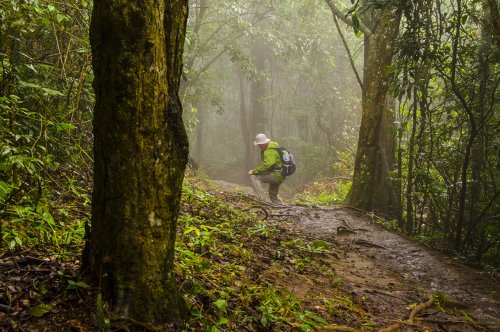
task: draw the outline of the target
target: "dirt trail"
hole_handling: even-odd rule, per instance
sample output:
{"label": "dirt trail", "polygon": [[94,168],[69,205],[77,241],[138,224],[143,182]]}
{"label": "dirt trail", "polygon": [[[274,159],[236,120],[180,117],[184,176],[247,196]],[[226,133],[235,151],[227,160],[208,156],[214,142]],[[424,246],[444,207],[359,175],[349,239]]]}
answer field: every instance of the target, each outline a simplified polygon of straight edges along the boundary
{"label": "dirt trail", "polygon": [[[330,262],[336,273],[352,290],[353,295],[366,301],[373,314],[384,317],[389,321],[400,320],[408,316],[408,305],[420,302],[431,294],[441,293],[447,295],[447,300],[455,310],[453,315],[434,310],[426,313],[425,320],[445,331],[500,331],[500,288],[497,282],[484,272],[470,268],[458,263],[452,258],[406,238],[374,222],[369,218],[354,210],[340,207],[316,208],[292,206],[278,209],[268,208],[276,218],[268,220],[302,238],[323,240],[331,244],[336,255],[331,255]],[[249,188],[223,183],[219,181],[218,185],[225,191],[249,193]],[[474,324],[463,324],[469,315],[474,320]],[[465,312],[461,316],[457,316],[457,312]]]}
{"label": "dirt trail", "polygon": [[[407,312],[406,305],[412,302],[423,292],[431,294],[440,293],[448,294],[448,298],[457,308],[465,311],[479,323],[494,331],[500,331],[500,295],[498,285],[485,273],[454,262],[452,258],[408,239],[374,222],[356,211],[340,208],[302,208],[294,207],[289,210],[297,214],[294,219],[281,223],[284,227],[298,234],[302,234],[308,237],[333,242],[339,258],[332,262],[338,275],[351,284],[355,293],[382,304],[391,302],[391,307],[400,302],[403,313]],[[346,223],[354,232],[337,233],[338,227],[345,227]],[[380,313],[386,312],[387,306],[382,305]]]}

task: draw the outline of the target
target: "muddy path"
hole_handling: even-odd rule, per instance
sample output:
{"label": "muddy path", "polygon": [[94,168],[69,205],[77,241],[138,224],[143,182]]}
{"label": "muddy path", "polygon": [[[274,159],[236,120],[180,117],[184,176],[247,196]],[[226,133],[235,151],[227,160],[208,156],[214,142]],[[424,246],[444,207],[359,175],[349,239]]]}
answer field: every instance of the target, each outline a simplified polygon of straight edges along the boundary
{"label": "muddy path", "polygon": [[[337,255],[332,261],[335,271],[345,282],[349,283],[356,295],[366,298],[376,304],[378,313],[394,319],[401,318],[407,311],[406,306],[425,294],[445,293],[450,303],[458,309],[464,311],[479,324],[493,331],[500,331],[500,296],[498,284],[487,273],[459,264],[450,257],[406,238],[382,226],[356,211],[346,208],[316,208],[292,207],[284,210],[295,216],[279,222],[280,226],[302,236],[331,242]],[[446,326],[460,321],[449,317],[433,317],[434,321]]]}
{"label": "muddy path", "polygon": [[[385,227],[357,211],[341,207],[310,207],[292,206],[276,208],[268,205],[263,207],[269,212],[268,222],[299,237],[311,240],[322,240],[332,245],[333,253],[327,258],[335,272],[351,290],[353,296],[364,301],[372,313],[389,322],[395,322],[407,318],[412,304],[420,303],[433,294],[442,294],[446,301],[448,310],[427,310],[420,315],[421,319],[444,331],[500,331],[500,289],[498,281],[486,273],[460,264],[453,258],[407,238]],[[251,192],[248,188],[219,183],[223,191],[237,191],[247,194]],[[326,284],[323,292],[328,292]]]}

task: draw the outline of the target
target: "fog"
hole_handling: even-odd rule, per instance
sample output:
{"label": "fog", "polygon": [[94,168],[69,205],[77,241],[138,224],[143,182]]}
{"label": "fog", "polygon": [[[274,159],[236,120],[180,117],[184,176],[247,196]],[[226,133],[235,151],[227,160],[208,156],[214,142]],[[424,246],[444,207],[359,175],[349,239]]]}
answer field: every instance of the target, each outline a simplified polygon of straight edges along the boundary
{"label": "fog", "polygon": [[[247,171],[259,164],[259,149],[253,145],[255,134],[262,133],[291,150],[298,164],[297,172],[285,182],[285,188],[290,190],[324,177],[345,176],[349,165],[353,162],[361,109],[361,92],[346,51],[330,12],[323,0],[245,1],[199,0],[191,1],[184,61],[181,94],[190,141],[191,156],[210,178],[244,184],[248,183]],[[356,37],[351,30],[342,30],[358,71],[362,74],[362,37]]]}

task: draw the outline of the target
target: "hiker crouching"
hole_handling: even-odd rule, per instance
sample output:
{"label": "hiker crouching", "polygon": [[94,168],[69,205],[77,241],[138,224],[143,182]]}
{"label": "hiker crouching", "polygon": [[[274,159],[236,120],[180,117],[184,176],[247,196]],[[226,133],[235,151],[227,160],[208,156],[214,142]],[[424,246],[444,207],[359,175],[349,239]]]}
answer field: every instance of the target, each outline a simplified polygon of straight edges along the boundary
{"label": "hiker crouching", "polygon": [[257,134],[254,143],[255,147],[258,145],[261,150],[261,157],[262,163],[258,166],[248,172],[254,192],[262,202],[266,202],[267,200],[264,193],[263,187],[263,183],[269,183],[269,198],[273,204],[283,204],[282,200],[278,197],[279,188],[285,179],[285,177],[281,172],[283,164],[280,155],[279,148],[279,144],[267,138],[265,134]]}

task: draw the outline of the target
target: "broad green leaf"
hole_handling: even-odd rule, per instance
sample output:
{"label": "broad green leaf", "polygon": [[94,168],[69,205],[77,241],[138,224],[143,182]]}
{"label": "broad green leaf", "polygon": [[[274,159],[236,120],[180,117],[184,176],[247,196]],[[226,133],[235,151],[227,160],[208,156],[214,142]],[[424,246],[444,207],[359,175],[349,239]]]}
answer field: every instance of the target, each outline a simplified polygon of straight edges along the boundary
{"label": "broad green leaf", "polygon": [[82,281],[80,281],[76,282],[72,280],[68,280],[68,284],[67,289],[71,289],[86,288],[90,288],[90,286],[84,282]]}
{"label": "broad green leaf", "polygon": [[375,322],[372,321],[368,321],[364,323],[363,322],[362,326],[371,327],[376,327],[378,324]]}
{"label": "broad green leaf", "polygon": [[184,232],[184,235],[187,235],[194,231],[197,237],[198,236],[200,235],[200,231],[197,227],[191,226],[192,227],[188,227]]}
{"label": "broad green leaf", "polygon": [[36,317],[41,317],[46,314],[50,312],[52,310],[52,306],[49,304],[44,304],[42,303],[38,305],[30,308],[28,312],[29,314],[30,315]]}
{"label": "broad green leaf", "polygon": [[56,19],[58,23],[60,23],[64,21],[69,21],[69,17],[65,15],[58,13],[56,15]]}
{"label": "broad green leaf", "polygon": [[49,95],[56,96],[63,96],[65,95],[61,92],[60,91],[48,88],[42,88],[43,91]]}
{"label": "broad green leaf", "polygon": [[19,82],[19,86],[27,88],[32,88],[44,91],[46,94],[51,95],[64,96],[64,94],[57,90],[52,89],[44,87],[40,85],[32,83],[21,81]]}
{"label": "broad green leaf", "polygon": [[12,189],[8,184],[2,181],[0,181],[0,203],[2,203],[4,202],[6,197]]}
{"label": "broad green leaf", "polygon": [[69,123],[57,123],[55,124],[56,128],[56,131],[60,132],[61,131],[68,132],[72,130],[77,128],[77,127]]}
{"label": "broad green leaf", "polygon": [[306,313],[307,317],[315,321],[316,322],[325,325],[329,323],[323,318],[323,317],[316,314],[312,312],[308,311],[306,311]]}
{"label": "broad green leaf", "polygon": [[48,211],[44,211],[42,214],[43,220],[47,222],[50,225],[55,225],[55,222],[53,217]]}
{"label": "broad green leaf", "polygon": [[229,320],[225,317],[221,317],[217,322],[217,326],[224,325],[229,323]]}
{"label": "broad green leaf", "polygon": [[220,299],[214,302],[214,303],[222,312],[227,313],[227,305],[228,305],[227,301],[223,299]]}

